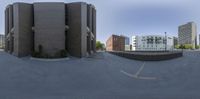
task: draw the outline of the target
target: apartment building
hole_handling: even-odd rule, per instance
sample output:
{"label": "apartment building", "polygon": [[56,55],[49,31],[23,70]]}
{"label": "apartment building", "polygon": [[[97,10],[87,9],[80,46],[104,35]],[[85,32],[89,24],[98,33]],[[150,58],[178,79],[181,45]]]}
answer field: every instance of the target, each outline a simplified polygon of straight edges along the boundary
{"label": "apartment building", "polygon": [[166,51],[173,50],[174,47],[173,42],[173,37],[162,36],[156,35],[149,35],[145,36],[132,36],[132,51]]}
{"label": "apartment building", "polygon": [[5,36],[1,34],[0,35],[0,49],[3,49],[5,46]]}
{"label": "apartment building", "polygon": [[197,47],[197,27],[195,23],[193,22],[189,22],[185,24],[178,27],[178,41],[179,45],[189,44],[193,45],[192,46],[194,50],[196,45]]}

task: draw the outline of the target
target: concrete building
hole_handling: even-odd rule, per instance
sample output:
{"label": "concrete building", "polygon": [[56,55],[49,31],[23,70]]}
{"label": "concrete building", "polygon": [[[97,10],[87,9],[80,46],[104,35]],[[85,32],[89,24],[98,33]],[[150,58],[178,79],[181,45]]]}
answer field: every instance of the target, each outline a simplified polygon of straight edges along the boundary
{"label": "concrete building", "polygon": [[125,39],[125,51],[130,51],[131,49],[130,41],[129,37],[122,35],[119,36],[123,36]]}
{"label": "concrete building", "polygon": [[130,41],[129,37],[124,36],[125,38],[125,45],[130,45]]}
{"label": "concrete building", "polygon": [[106,50],[109,51],[124,51],[125,49],[125,37],[123,36],[114,35],[110,36],[108,40],[106,42]]}
{"label": "concrete building", "polygon": [[125,39],[125,51],[130,51],[131,49],[130,41],[129,37],[125,36],[124,35]]}
{"label": "concrete building", "polygon": [[178,41],[179,45],[189,44],[193,45],[192,46],[194,50],[196,45],[197,47],[197,27],[195,23],[193,22],[189,22],[185,24],[178,27]]}
{"label": "concrete building", "polygon": [[3,49],[5,46],[5,36],[1,34],[0,35],[0,49]]}
{"label": "concrete building", "polygon": [[173,44],[173,38],[171,37],[166,37],[165,39],[165,36],[153,35],[150,35],[146,36],[132,36],[132,51],[162,51],[169,50],[173,50],[174,45]]}
{"label": "concrete building", "polygon": [[125,45],[125,51],[131,51],[132,49],[132,45]]}
{"label": "concrete building", "polygon": [[174,47],[174,49],[177,44],[178,46],[178,38],[177,37],[173,37],[173,41],[174,45],[173,43]]}
{"label": "concrete building", "polygon": [[83,57],[95,52],[96,36],[96,10],[94,6],[90,4],[87,4],[83,2],[67,3],[54,3],[48,2],[44,3],[35,3],[31,4],[23,3],[15,3],[11,5],[8,5],[5,11],[5,24],[6,46],[5,51],[10,53],[16,56],[21,57],[29,55],[33,52],[39,50],[39,46],[42,46],[44,53],[53,56],[61,50],[66,50],[72,56],[79,57]]}
{"label": "concrete building", "polygon": [[199,46],[200,44],[200,33],[199,35]]}

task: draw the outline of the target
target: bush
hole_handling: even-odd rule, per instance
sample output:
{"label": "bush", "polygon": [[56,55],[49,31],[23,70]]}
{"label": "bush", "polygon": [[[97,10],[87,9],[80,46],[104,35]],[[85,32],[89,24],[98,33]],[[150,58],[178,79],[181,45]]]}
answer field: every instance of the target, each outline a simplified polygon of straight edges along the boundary
{"label": "bush", "polygon": [[33,57],[40,57],[40,53],[35,51],[33,51],[32,54]]}
{"label": "bush", "polygon": [[197,44],[196,49],[199,49],[200,47],[200,45],[198,45]]}
{"label": "bush", "polygon": [[185,45],[185,49],[193,49],[193,48],[192,44],[185,44],[184,47]]}
{"label": "bush", "polygon": [[68,56],[68,52],[65,50],[61,50],[60,53],[60,57],[67,57]]}
{"label": "bush", "polygon": [[38,45],[38,49],[40,54],[42,54],[43,49],[42,45]]}
{"label": "bush", "polygon": [[178,47],[181,49],[185,49],[185,45],[182,45],[182,44]]}
{"label": "bush", "polygon": [[48,54],[43,52],[43,48],[42,45],[39,45],[38,47],[39,51],[33,51],[32,53],[32,57],[41,58],[63,58],[68,56],[68,54],[66,50],[61,50],[56,53],[52,56]]}
{"label": "bush", "polygon": [[62,50],[58,51],[57,53],[55,53],[54,57],[57,58],[63,58],[68,56],[68,54],[66,50]]}
{"label": "bush", "polygon": [[180,45],[175,45],[175,48],[178,49],[180,48]]}

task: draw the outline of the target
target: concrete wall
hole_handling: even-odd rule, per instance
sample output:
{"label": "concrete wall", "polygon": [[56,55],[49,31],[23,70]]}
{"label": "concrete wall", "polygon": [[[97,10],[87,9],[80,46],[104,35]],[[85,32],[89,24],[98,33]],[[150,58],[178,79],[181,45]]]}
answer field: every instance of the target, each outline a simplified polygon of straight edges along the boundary
{"label": "concrete wall", "polygon": [[87,36],[88,34],[88,39],[89,39],[87,43],[87,47],[88,47],[87,51],[88,53],[95,52],[96,48],[96,11],[94,6],[90,4],[88,4],[87,7],[87,26],[89,30]]}
{"label": "concrete wall", "polygon": [[6,7],[5,12],[5,50],[7,53],[8,49],[8,43],[7,38],[6,38],[9,30],[8,29],[8,7]]}
{"label": "concrete wall", "polygon": [[[82,52],[83,52],[81,48],[82,46],[82,44],[81,42],[83,31],[82,32],[83,28],[81,27],[86,25],[82,25],[82,19],[84,18],[81,18],[83,13],[82,14],[83,8],[82,10],[83,6],[82,7],[83,3],[71,3],[69,4],[68,5],[68,17],[69,23],[68,38],[68,42],[67,40],[68,44],[67,43],[68,47],[68,52],[73,56],[80,57],[82,56]],[[84,47],[83,49],[85,49]],[[77,20],[74,20],[75,19]]]}
{"label": "concrete wall", "polygon": [[122,57],[130,59],[138,60],[147,61],[157,61],[168,60],[176,58],[181,57],[183,56],[183,52],[177,52],[179,51],[175,52],[159,52],[155,53],[149,52],[148,53],[142,52],[123,52],[113,51],[109,51],[109,53]]}
{"label": "concrete wall", "polygon": [[43,50],[46,54],[53,56],[54,55],[61,50],[65,49],[65,4],[63,3],[34,3],[34,7],[35,29],[35,50],[38,51],[38,46],[42,44]]}
{"label": "concrete wall", "polygon": [[[74,3],[67,3],[69,4],[61,3],[36,3],[32,4],[20,3],[15,3],[7,7],[5,11],[5,30],[6,34],[9,34],[7,38],[6,47],[7,52],[11,52],[13,54],[20,57],[30,55],[33,50],[39,51],[39,45],[42,45],[43,54],[53,56],[62,50],[66,49],[71,56],[79,57],[83,57],[95,51],[96,37],[96,11],[94,7],[83,2],[78,2]],[[66,25],[68,25],[69,29],[66,28]],[[13,33],[10,33],[12,29]],[[88,22],[88,27],[87,25]],[[12,50],[9,49],[14,49]]]}
{"label": "concrete wall", "polygon": [[9,12],[9,17],[8,15],[9,20],[9,24],[8,22],[9,25],[8,24],[9,27],[9,32],[11,32],[11,30],[13,27],[13,5],[10,5],[8,10]]}
{"label": "concrete wall", "polygon": [[14,20],[13,15],[13,5],[9,5],[9,7],[8,12],[9,12],[8,16],[9,22],[8,21],[9,34],[10,38],[9,36],[9,52],[12,53],[13,53],[14,49],[13,45],[14,47],[14,42],[13,33],[11,32],[14,26],[13,23],[13,18]]}
{"label": "concrete wall", "polygon": [[93,47],[93,51],[96,52],[96,10],[93,6],[93,23],[92,28],[93,26],[93,32],[92,30],[94,37],[94,38],[93,45],[94,43]]}
{"label": "concrete wall", "polygon": [[81,33],[80,31],[81,35],[81,44],[82,42],[81,49],[81,55],[83,56],[87,56],[88,53],[87,48],[87,43],[88,45],[87,40],[87,4],[85,3],[81,3]]}
{"label": "concrete wall", "polygon": [[32,6],[31,4],[19,3],[15,3],[14,5],[13,3],[14,23],[14,52],[13,54],[19,57],[26,56],[31,54],[31,47],[32,45],[31,40],[33,39],[32,36],[32,23],[33,17]]}

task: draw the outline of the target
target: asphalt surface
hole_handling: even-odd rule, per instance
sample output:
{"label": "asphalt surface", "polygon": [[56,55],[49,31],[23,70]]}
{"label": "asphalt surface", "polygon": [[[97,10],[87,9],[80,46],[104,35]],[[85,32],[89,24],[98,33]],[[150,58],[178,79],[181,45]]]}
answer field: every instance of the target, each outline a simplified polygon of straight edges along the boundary
{"label": "asphalt surface", "polygon": [[116,56],[108,53],[102,52],[88,58],[84,58],[80,59],[76,58],[71,58],[66,61],[49,62],[41,61],[31,60],[27,57],[23,58],[17,58],[4,52],[0,51],[0,99],[200,99],[200,52],[196,51],[192,51],[184,52],[184,56],[180,58],[165,61],[149,62],[132,60]]}

